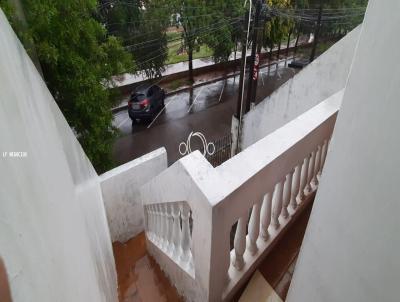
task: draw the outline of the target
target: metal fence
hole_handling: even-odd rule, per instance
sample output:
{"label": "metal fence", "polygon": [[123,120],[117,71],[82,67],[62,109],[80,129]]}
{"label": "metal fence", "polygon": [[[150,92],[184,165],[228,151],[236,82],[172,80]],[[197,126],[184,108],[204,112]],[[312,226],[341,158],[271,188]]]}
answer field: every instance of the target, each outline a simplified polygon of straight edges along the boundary
{"label": "metal fence", "polygon": [[231,157],[231,152],[232,138],[231,134],[228,134],[214,141],[213,143],[215,147],[215,152],[211,155],[207,154],[206,159],[215,167],[221,164],[227,160]]}

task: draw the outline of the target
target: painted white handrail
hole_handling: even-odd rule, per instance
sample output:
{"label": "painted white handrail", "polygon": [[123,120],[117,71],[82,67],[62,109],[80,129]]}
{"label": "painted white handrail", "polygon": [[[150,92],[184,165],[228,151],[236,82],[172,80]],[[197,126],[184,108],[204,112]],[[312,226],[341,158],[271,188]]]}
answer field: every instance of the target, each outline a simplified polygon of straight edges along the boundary
{"label": "painted white handrail", "polygon": [[[144,207],[146,222],[146,234],[149,250],[182,295],[189,301],[213,301],[230,300],[238,288],[247,280],[258,264],[270,250],[282,232],[287,228],[303,209],[309,195],[317,189],[320,179],[342,94],[339,92],[263,139],[251,146],[217,168],[213,168],[198,151],[184,157],[141,188],[141,197]],[[232,225],[236,225],[232,251],[230,244],[230,234]]]}

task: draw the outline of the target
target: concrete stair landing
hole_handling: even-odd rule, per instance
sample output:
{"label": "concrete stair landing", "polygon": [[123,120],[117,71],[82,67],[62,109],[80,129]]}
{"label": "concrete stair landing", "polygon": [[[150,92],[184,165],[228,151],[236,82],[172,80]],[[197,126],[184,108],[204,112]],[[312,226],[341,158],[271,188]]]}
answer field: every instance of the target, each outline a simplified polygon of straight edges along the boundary
{"label": "concrete stair landing", "polygon": [[158,302],[169,301],[174,302],[183,300],[178,294],[175,288],[171,284],[158,265],[151,256],[147,253],[144,232],[124,243],[115,242],[113,245],[114,254],[118,278],[118,286],[119,302]]}

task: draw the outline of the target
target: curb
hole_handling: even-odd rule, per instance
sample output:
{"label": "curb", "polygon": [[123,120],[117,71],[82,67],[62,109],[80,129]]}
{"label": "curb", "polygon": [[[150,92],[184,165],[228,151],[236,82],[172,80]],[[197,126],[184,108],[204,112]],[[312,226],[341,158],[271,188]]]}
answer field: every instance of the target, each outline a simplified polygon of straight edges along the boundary
{"label": "curb", "polygon": [[[202,82],[200,82],[191,86],[185,86],[172,91],[166,92],[165,96],[168,97],[176,94],[182,92],[186,91],[192,88],[193,89],[199,87],[217,82],[226,79],[233,77],[240,74],[240,70],[236,72],[230,73],[226,75],[214,78],[210,80]],[[125,104],[127,105],[122,105],[118,107],[112,108],[111,111],[113,114],[127,109],[129,105]],[[267,67],[265,66],[277,64],[275,61],[274,63],[268,64],[269,63],[260,65],[260,68]],[[279,64],[281,61],[285,61],[280,59]]]}

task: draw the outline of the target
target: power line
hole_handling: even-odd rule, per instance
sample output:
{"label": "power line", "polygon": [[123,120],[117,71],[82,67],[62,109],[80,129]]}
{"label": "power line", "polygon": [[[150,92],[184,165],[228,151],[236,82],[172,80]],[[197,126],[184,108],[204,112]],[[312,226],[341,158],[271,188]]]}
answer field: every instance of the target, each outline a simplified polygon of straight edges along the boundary
{"label": "power line", "polygon": [[[108,23],[106,22],[105,24],[109,26],[124,24],[135,24],[150,23],[154,23],[162,21],[168,23],[176,21],[176,22],[180,22],[180,20],[171,20],[171,16],[168,20],[166,19],[143,19],[135,21],[120,22]],[[203,15],[192,15],[181,17],[179,18],[182,19],[193,19],[205,17],[215,16],[215,14],[205,14]]]}
{"label": "power line", "polygon": [[[199,35],[196,36],[201,37],[202,37],[211,32],[214,32],[222,28],[224,28],[222,27],[226,25],[224,25],[217,28],[212,29],[214,30],[203,31],[203,34]],[[169,45],[165,51],[163,52],[167,52],[169,49],[178,45],[183,41],[181,40],[178,42],[180,43]],[[149,52],[151,53],[158,52],[158,50],[154,50],[156,51]],[[237,20],[236,22],[238,22]]]}
{"label": "power line", "polygon": [[[142,66],[146,64],[146,63],[151,61],[168,53],[169,49],[180,44],[181,43],[178,43],[174,45],[170,45],[167,49],[163,51],[159,54],[158,55],[145,60],[139,63],[135,65],[139,66]],[[218,30],[224,26],[226,25],[224,25],[209,31],[207,31],[198,37],[201,37],[210,32],[213,32]],[[155,51],[150,52],[150,54],[155,52],[159,50],[155,50]],[[236,21],[233,23],[238,22],[240,21]],[[130,71],[126,71],[124,72],[128,72]]]}
{"label": "power line", "polygon": [[[223,28],[223,26],[232,24],[232,21],[237,20],[235,23],[240,21],[240,17],[235,17],[237,18],[233,18],[216,22],[209,25],[204,26],[200,27],[195,30],[191,31],[188,32],[190,38],[191,37],[192,37],[199,33],[203,32],[203,29],[209,30],[214,28],[214,26],[222,25]],[[158,41],[162,39],[154,39],[148,41],[137,43],[130,45],[125,46],[128,47],[133,47],[153,42],[154,41]],[[167,42],[169,42],[178,41],[176,40],[181,40],[181,38],[175,38],[177,39],[172,39]],[[132,37],[128,39],[131,40],[135,38],[136,37]],[[229,23],[224,23],[227,22]],[[129,40],[124,40],[127,41]]]}

